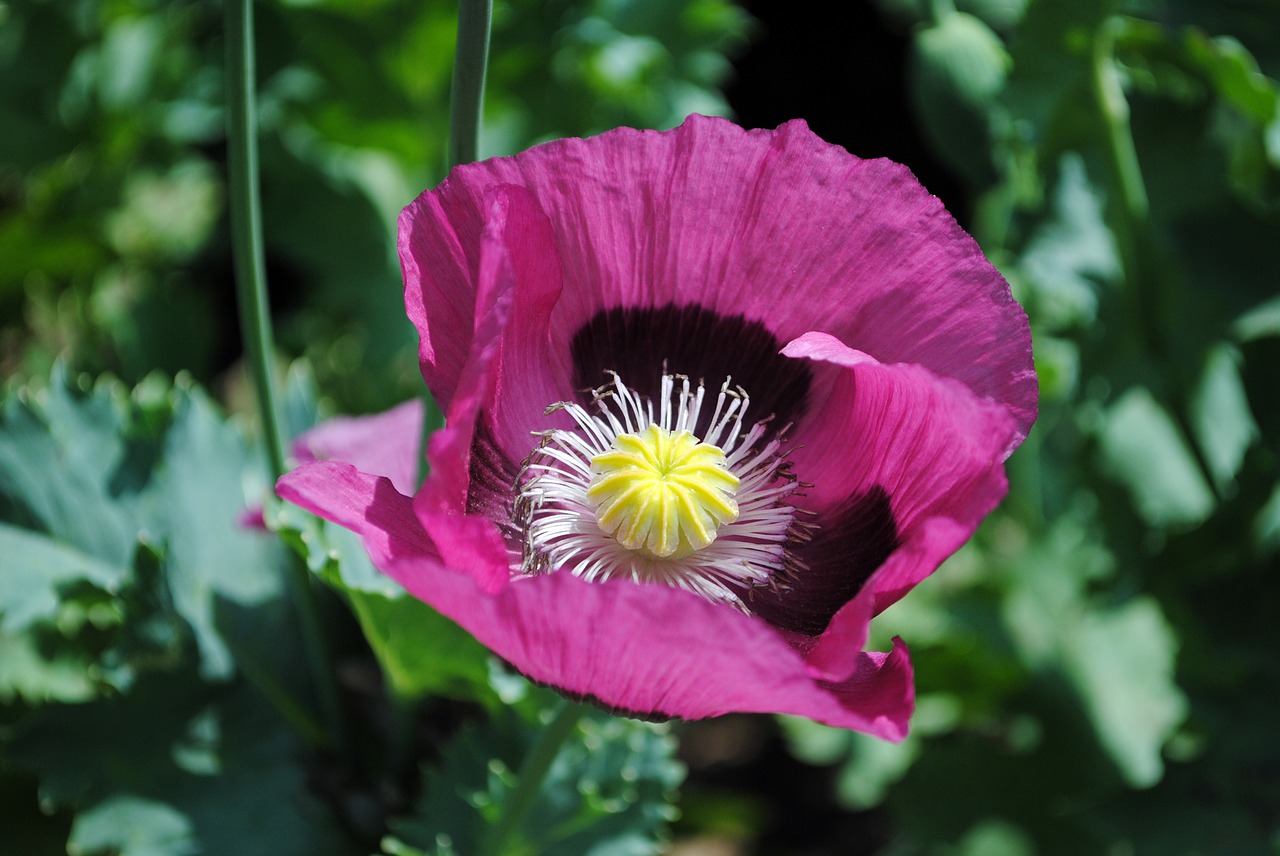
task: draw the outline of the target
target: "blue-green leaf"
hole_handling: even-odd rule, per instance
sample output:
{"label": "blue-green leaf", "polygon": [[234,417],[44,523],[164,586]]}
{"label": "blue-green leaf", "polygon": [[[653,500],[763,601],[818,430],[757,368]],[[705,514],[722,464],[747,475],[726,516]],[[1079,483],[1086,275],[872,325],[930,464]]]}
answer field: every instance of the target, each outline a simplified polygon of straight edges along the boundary
{"label": "blue-green leaf", "polygon": [[1110,474],[1128,489],[1141,516],[1153,526],[1189,526],[1205,520],[1214,508],[1214,497],[1198,468],[1184,438],[1167,412],[1144,388],[1134,388],[1123,395],[1108,412],[1100,437],[1103,464]]}
{"label": "blue-green leaf", "polygon": [[59,592],[62,586],[83,581],[109,592],[117,592],[130,572],[128,568],[103,561],[46,535],[0,522],[0,631],[16,632],[24,629],[37,620],[55,618],[60,601]]}
{"label": "blue-green leaf", "polygon": [[1239,371],[1239,355],[1230,346],[1220,345],[1209,351],[1203,371],[1190,403],[1193,429],[1207,465],[1220,491],[1229,486],[1241,467],[1246,452],[1260,435],[1251,411]]}
{"label": "blue-green leaf", "polygon": [[[510,854],[554,853],[558,856],[647,856],[658,853],[675,810],[669,800],[684,776],[684,768],[674,757],[675,742],[667,726],[644,723],[589,710],[560,749],[533,806],[511,842]],[[534,690],[521,702],[499,709],[490,720],[469,725],[449,744],[438,768],[428,772],[426,789],[413,818],[392,826],[401,842],[435,856],[462,856],[476,852],[485,829],[499,817],[519,782],[516,772],[545,725],[544,713],[559,700],[547,690]]]}

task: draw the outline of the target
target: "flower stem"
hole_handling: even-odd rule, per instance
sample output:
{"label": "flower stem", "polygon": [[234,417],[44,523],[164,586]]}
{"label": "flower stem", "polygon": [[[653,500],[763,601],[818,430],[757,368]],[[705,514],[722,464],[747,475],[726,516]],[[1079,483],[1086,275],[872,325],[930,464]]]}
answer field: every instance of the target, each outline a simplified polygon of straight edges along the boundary
{"label": "flower stem", "polygon": [[1147,287],[1150,271],[1143,254],[1148,225],[1149,203],[1129,121],[1130,111],[1113,55],[1115,19],[1109,19],[1099,26],[1093,42],[1091,83],[1094,97],[1106,134],[1106,152],[1119,199],[1119,213],[1113,219],[1126,280],[1126,292],[1132,330],[1139,338],[1139,347],[1154,345],[1158,337],[1156,325],[1151,321],[1159,309]]}
{"label": "flower stem", "polygon": [[[256,92],[253,29],[252,0],[227,0],[225,9],[228,122],[229,197],[231,222],[231,239],[242,337],[253,377],[268,462],[273,482],[285,472],[283,439],[270,362],[274,350],[267,292],[260,197],[255,96]],[[331,738],[338,738],[342,732],[338,697],[309,572],[296,561],[287,575],[315,686]]]}
{"label": "flower stem", "polygon": [[459,0],[456,52],[451,92],[450,133],[448,155],[450,168],[477,160],[481,132],[484,88],[489,49],[492,8],[492,0]]}
{"label": "flower stem", "polygon": [[[478,157],[482,123],[484,89],[489,49],[492,12],[492,0],[459,0],[455,62],[451,89],[450,130],[448,149],[448,168],[475,161]],[[434,432],[444,427],[445,417],[435,399],[428,393],[424,399],[424,416],[419,461],[424,462],[428,439]],[[423,462],[420,481],[426,477],[426,468]]]}
{"label": "flower stem", "polygon": [[941,23],[947,18],[956,13],[956,9],[953,0],[930,0],[928,4],[930,19],[930,23],[935,26]]}
{"label": "flower stem", "polygon": [[[1092,66],[1093,94],[1106,129],[1107,153],[1114,181],[1119,191],[1120,211],[1114,222],[1124,271],[1129,327],[1136,339],[1137,348],[1170,367],[1167,375],[1176,381],[1151,390],[1169,404],[1168,411],[1185,437],[1195,437],[1184,407],[1174,406],[1176,390],[1190,388],[1190,379],[1177,377],[1182,372],[1165,332],[1176,326],[1165,322],[1165,304],[1162,291],[1167,288],[1168,271],[1160,267],[1162,260],[1151,230],[1149,200],[1131,127],[1129,105],[1122,87],[1114,53],[1116,30],[1122,21],[1114,16],[1099,26],[1093,43]],[[1210,490],[1216,491],[1216,481],[1200,444],[1191,441],[1186,446]]]}
{"label": "flower stem", "polygon": [[504,806],[502,815],[484,836],[479,853],[483,856],[504,856],[509,840],[519,827],[535,803],[547,775],[566,740],[572,735],[585,710],[583,705],[564,699],[560,703],[551,720],[542,731],[520,767],[516,789]]}

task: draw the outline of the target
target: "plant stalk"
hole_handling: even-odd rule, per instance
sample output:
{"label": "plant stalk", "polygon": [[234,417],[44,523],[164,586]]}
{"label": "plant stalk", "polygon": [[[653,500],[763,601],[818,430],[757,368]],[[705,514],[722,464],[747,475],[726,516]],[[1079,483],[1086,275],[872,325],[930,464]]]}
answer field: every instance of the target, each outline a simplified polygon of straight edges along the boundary
{"label": "plant stalk", "polygon": [[[260,194],[256,114],[256,80],[252,0],[227,0],[225,7],[225,33],[226,41],[228,174],[232,248],[242,337],[253,379],[271,477],[273,482],[286,471],[283,439],[270,362],[274,349],[267,291]],[[312,677],[330,736],[337,741],[342,733],[338,695],[322,630],[310,574],[296,561],[286,576],[299,620]]]}
{"label": "plant stalk", "polygon": [[482,126],[484,89],[489,49],[492,12],[492,0],[459,0],[456,53],[451,90],[450,132],[448,152],[449,168],[477,160]]}
{"label": "plant stalk", "polygon": [[547,775],[566,740],[572,735],[585,710],[584,705],[562,699],[552,719],[541,733],[519,769],[516,789],[504,806],[503,812],[497,823],[488,829],[479,852],[483,856],[505,856],[509,842],[535,803]]}
{"label": "plant stalk", "polygon": [[[484,89],[489,51],[492,14],[492,0],[459,0],[455,61],[451,88],[450,127],[447,156],[449,170],[461,164],[473,162],[478,158],[482,128]],[[420,467],[419,482],[426,478],[425,456],[429,437],[445,426],[445,416],[432,396],[428,392],[424,397],[424,415],[419,457]]]}

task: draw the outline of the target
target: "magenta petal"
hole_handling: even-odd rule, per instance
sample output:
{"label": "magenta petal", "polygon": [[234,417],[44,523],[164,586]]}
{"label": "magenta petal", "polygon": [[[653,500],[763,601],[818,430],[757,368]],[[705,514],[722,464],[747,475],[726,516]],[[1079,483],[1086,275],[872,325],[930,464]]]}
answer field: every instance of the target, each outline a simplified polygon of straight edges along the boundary
{"label": "magenta petal", "polygon": [[280,478],[275,489],[280,497],[329,520],[363,535],[364,543],[375,565],[381,567],[397,556],[434,555],[436,551],[413,512],[408,499],[398,492],[388,478],[368,475],[345,463],[334,461],[321,461],[305,464]]}
{"label": "magenta petal", "polygon": [[482,591],[473,575],[448,567],[425,537],[410,500],[393,489],[387,479],[363,474],[346,465],[326,462],[307,465],[279,481],[279,495],[360,533],[376,564],[417,596],[457,622],[529,678],[623,711],[694,719],[734,712],[785,712],[899,741],[905,735],[913,703],[911,666],[904,646],[898,641],[890,654],[861,654],[849,677],[836,683],[825,679],[767,623],[674,589],[619,582],[592,585],[566,573],[519,579],[494,594]]}
{"label": "magenta petal", "polygon": [[894,739],[904,737],[912,706],[909,665],[904,653],[890,662],[862,654],[858,670],[837,685],[821,680],[770,625],[678,590],[620,582],[592,584],[568,574],[553,574],[517,581],[493,597],[480,596],[470,578],[418,560],[389,564],[386,570],[412,592],[452,618],[529,678],[623,711],[694,719],[734,712],[785,712]]}
{"label": "magenta petal", "polygon": [[478,250],[488,192],[499,185],[521,185],[546,215],[564,282],[552,316],[551,336],[560,347],[597,312],[619,306],[701,305],[717,312],[765,322],[784,342],[813,329],[826,331],[885,362],[914,362],[966,384],[978,394],[1008,404],[1023,437],[1035,416],[1036,380],[1030,365],[1030,327],[1005,282],[935,197],[922,188],[906,168],[885,160],[863,160],[819,139],[799,120],[773,130],[746,131],[724,120],[692,115],[677,129],[663,133],[618,129],[595,138],[558,140],[517,155],[459,167],[440,187],[419,197],[402,215],[400,240],[409,313],[423,334],[422,365],[432,390],[451,398],[468,349],[465,338],[477,293]]}
{"label": "magenta petal", "polygon": [[423,403],[419,400],[410,400],[382,413],[368,416],[333,418],[299,436],[293,444],[293,452],[300,462],[331,459],[346,462],[365,472],[386,476],[400,493],[410,494],[417,490],[423,413]]}
{"label": "magenta petal", "polygon": [[[977,397],[969,388],[914,365],[882,365],[824,334],[812,333],[788,343],[784,355],[816,361],[820,369],[816,379],[823,405],[795,428],[801,442],[792,455],[798,475],[814,483],[804,501],[818,512],[874,489],[887,493],[899,545],[863,585],[856,598],[837,613],[809,657],[814,664],[840,675],[854,664],[848,648],[863,644],[867,609],[877,614],[931,573],[972,534],[983,517],[1001,500],[1008,489],[1001,461],[1019,428],[1005,408]],[[813,550],[823,550],[821,528],[813,541]]]}
{"label": "magenta petal", "polygon": [[[313,463],[280,480],[281,495],[361,533],[377,565],[531,678],[626,711],[694,718],[735,711],[789,712],[899,740],[914,703],[910,661],[900,640],[886,655],[863,652],[872,618],[940,565],[1007,491],[1002,463],[1025,435],[1036,413],[1036,390],[1027,320],[1005,282],[943,208],[902,166],[856,158],[794,122],[773,131],[745,131],[723,120],[695,116],[673,132],[614,131],[589,140],[560,140],[515,156],[460,167],[401,214],[400,245],[407,311],[420,332],[422,373],[449,417],[428,445],[431,476],[414,498],[405,463],[418,438],[392,416],[334,426],[308,436],[303,453],[347,458],[396,482],[338,464]],[[727,375],[748,392],[764,449],[790,423],[788,459],[806,488],[783,499],[813,513],[814,530],[791,528],[784,534],[789,585],[744,591],[744,612],[665,585],[586,581],[561,568],[525,575],[521,552],[549,531],[512,512],[518,491],[528,502],[562,502],[521,471],[542,430],[576,430],[565,412],[543,413],[546,406],[567,400],[594,407],[590,392],[612,370],[638,398],[652,398],[665,372],[704,380],[713,392]],[[602,536],[580,505],[553,535]],[[366,428],[381,418],[388,431],[406,438],[370,447]]]}

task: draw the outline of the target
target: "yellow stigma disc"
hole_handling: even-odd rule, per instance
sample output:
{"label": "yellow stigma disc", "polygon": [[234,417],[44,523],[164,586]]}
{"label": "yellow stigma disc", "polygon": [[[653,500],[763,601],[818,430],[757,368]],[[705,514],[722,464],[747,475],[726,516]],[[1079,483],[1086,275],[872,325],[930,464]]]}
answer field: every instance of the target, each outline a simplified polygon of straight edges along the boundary
{"label": "yellow stigma disc", "polygon": [[740,482],[728,469],[725,453],[716,446],[700,442],[688,431],[672,432],[652,424],[641,432],[617,435],[610,450],[594,456],[590,461],[593,477],[586,493],[594,506],[597,523],[625,547],[653,558],[683,558],[713,542],[720,526],[736,519],[740,511],[734,498]]}

